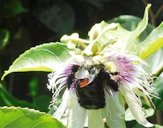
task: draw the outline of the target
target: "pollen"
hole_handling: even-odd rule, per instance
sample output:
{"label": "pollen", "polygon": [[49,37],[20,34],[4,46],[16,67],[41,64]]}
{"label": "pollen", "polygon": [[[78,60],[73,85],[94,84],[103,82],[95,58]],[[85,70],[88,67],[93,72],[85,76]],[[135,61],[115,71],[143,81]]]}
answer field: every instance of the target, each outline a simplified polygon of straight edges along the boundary
{"label": "pollen", "polygon": [[117,71],[117,67],[115,63],[112,61],[108,62],[107,62],[104,64],[107,71],[112,72],[116,72]]}

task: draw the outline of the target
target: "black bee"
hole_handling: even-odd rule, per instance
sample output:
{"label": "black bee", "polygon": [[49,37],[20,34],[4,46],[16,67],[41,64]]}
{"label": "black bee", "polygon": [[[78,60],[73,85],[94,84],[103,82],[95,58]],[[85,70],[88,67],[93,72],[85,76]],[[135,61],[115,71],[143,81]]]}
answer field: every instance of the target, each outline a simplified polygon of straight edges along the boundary
{"label": "black bee", "polygon": [[[109,91],[113,91],[114,92],[118,91],[118,85],[115,81],[111,79],[110,74],[106,72],[102,69],[101,69],[99,73],[96,76],[92,82],[90,82],[88,78],[76,80],[78,81],[74,84],[76,84],[76,88],[75,90],[78,97],[78,101],[80,105],[81,106],[87,109],[95,109],[104,108],[105,106],[105,97],[104,90],[105,88],[108,92],[109,94]],[[76,73],[79,68],[80,67],[74,67],[73,71],[72,69],[72,74],[69,76],[67,80],[68,88],[71,88],[71,84],[72,84],[75,78],[75,71]]]}

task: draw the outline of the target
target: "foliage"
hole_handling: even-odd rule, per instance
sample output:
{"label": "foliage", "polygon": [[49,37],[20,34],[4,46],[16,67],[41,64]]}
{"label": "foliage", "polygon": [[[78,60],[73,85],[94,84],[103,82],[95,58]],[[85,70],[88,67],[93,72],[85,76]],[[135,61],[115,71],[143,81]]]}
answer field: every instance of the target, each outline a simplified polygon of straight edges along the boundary
{"label": "foliage", "polygon": [[3,118],[0,123],[0,127],[13,128],[28,128],[32,127],[45,128],[53,128],[51,127],[58,128],[65,128],[64,126],[55,119],[51,117],[51,116],[32,109],[25,108],[11,107],[1,107],[0,110],[0,114]]}
{"label": "foliage", "polygon": [[0,51],[3,50],[4,47],[8,44],[10,35],[9,31],[6,29],[0,29]]}
{"label": "foliage", "polygon": [[55,68],[57,68],[59,64],[64,63],[66,59],[70,57],[70,54],[68,50],[64,44],[58,43],[46,43],[48,44],[44,44],[31,49],[28,51],[27,51],[18,58],[10,68],[9,70],[5,72],[6,73],[2,76],[2,80],[7,74],[14,72],[18,72],[33,71],[50,71],[48,72],[55,70]]}

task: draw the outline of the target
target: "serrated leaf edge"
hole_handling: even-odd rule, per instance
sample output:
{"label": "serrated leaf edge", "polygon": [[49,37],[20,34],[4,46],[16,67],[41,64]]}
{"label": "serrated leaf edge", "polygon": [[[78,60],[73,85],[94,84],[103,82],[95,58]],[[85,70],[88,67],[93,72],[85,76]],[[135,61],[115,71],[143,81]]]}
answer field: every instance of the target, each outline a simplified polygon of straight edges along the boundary
{"label": "serrated leaf edge", "polygon": [[[9,68],[8,70],[4,71],[4,73],[2,77],[1,76],[1,80],[4,80],[4,77],[11,73],[14,72],[16,72],[19,71],[20,72],[19,70],[15,70],[15,71],[14,70],[11,72],[10,70],[12,65],[13,65],[17,62],[19,58],[23,56],[24,54],[28,54],[30,51],[35,49],[39,47],[41,47],[45,45],[49,45],[52,44],[56,45],[59,44],[65,46],[66,46],[66,45],[60,42],[51,42],[47,43],[44,43],[31,48],[27,50],[23,53],[20,55],[19,56],[12,64]],[[50,71],[51,71],[49,67],[49,70],[48,67],[44,67],[46,68]]]}

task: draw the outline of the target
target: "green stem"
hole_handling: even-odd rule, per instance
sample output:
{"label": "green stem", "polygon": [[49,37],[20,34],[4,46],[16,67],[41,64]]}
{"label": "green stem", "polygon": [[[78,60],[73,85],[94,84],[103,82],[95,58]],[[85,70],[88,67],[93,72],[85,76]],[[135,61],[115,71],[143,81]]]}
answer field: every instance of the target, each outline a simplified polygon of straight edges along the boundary
{"label": "green stem", "polygon": [[153,73],[151,74],[154,76],[159,77],[163,71],[163,64]]}

